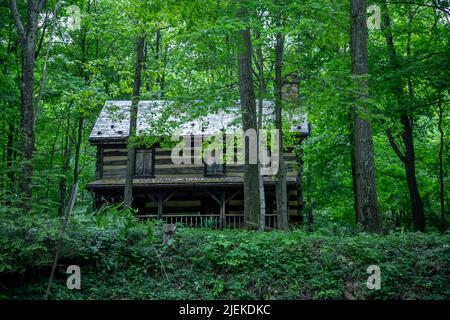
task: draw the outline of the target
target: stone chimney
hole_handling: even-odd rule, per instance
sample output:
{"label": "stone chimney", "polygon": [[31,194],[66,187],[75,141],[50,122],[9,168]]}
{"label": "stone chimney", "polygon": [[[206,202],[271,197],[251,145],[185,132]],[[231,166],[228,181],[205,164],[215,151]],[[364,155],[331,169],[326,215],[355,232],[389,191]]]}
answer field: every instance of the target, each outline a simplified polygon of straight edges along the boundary
{"label": "stone chimney", "polygon": [[291,74],[283,78],[282,94],[282,98],[287,101],[293,103],[297,101],[299,97],[299,78],[296,74]]}

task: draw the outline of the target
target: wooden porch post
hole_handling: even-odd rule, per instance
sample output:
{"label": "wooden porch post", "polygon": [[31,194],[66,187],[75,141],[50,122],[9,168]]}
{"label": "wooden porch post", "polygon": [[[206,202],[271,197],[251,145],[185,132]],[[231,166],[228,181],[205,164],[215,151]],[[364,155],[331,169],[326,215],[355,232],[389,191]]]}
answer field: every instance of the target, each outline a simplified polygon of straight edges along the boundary
{"label": "wooden porch post", "polygon": [[99,209],[101,207],[102,203],[102,199],[101,195],[95,192],[93,194],[93,210],[95,211]]}
{"label": "wooden porch post", "polygon": [[158,220],[162,219],[163,213],[163,193],[158,193],[157,199],[158,209],[158,213],[157,218]]}
{"label": "wooden porch post", "polygon": [[213,194],[207,191],[207,192],[219,205],[220,210],[219,219],[219,227],[220,229],[224,228],[224,227],[226,223],[225,218],[225,212],[227,200],[225,199],[225,195],[226,195],[225,191],[221,191],[219,199]]}
{"label": "wooden porch post", "polygon": [[225,191],[223,191],[221,192],[220,203],[220,228],[222,229],[224,228],[226,223],[225,218],[226,201],[225,200]]}

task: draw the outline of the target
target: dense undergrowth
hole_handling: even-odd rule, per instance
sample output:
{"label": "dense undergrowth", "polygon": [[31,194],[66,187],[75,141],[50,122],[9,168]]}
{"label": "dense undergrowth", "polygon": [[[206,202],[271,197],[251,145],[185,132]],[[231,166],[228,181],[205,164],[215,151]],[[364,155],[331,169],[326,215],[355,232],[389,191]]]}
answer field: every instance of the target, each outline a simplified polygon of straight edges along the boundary
{"label": "dense undergrowth", "polygon": [[[322,228],[310,233],[299,228],[289,233],[228,230],[221,231],[178,227],[176,234],[167,246],[162,244],[159,225],[137,222],[130,213],[114,209],[94,216],[78,212],[71,217],[65,238],[59,266],[50,299],[450,299],[450,234],[393,233],[382,235],[370,235],[336,227]],[[61,224],[60,220],[42,215],[20,216],[2,213],[0,224],[0,299],[41,299],[46,287]],[[66,286],[66,266],[74,264],[81,267],[81,290],[69,290]],[[367,269],[371,264],[381,267],[381,290],[370,290],[366,287]]]}

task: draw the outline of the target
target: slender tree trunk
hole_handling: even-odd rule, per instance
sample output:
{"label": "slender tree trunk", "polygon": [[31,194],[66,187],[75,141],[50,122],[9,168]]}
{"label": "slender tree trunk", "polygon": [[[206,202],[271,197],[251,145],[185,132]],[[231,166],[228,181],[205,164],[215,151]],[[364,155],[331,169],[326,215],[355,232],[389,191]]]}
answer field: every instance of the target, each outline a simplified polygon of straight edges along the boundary
{"label": "slender tree trunk", "polygon": [[449,207],[450,209],[450,198],[446,197],[446,214],[448,215],[450,212]]}
{"label": "slender tree trunk", "polygon": [[140,98],[141,76],[142,69],[144,61],[144,56],[145,38],[141,36],[137,39],[136,48],[136,60],[132,102],[130,112],[130,118],[129,141],[128,148],[127,167],[124,192],[124,203],[125,207],[130,208],[132,204],[133,198],[132,192],[133,186],[133,180],[135,169],[135,148],[133,145],[132,137],[136,134],[137,117],[139,100]]}
{"label": "slender tree trunk", "polygon": [[[25,41],[22,47],[22,69],[21,92],[21,121],[22,155],[23,159],[19,173],[19,189],[28,199],[27,201],[31,201],[32,193],[32,185],[33,165],[32,160],[35,142],[34,119],[33,91],[34,87],[34,70],[38,12],[41,10],[36,10],[35,3],[28,1],[27,33]],[[24,203],[24,207],[29,207],[30,204]]]}
{"label": "slender tree trunk", "polygon": [[[59,213],[63,215],[66,205],[67,183],[67,176],[69,171],[70,157],[70,149],[71,151],[69,139],[70,119],[70,114],[68,111],[67,115],[66,132],[64,143],[64,146],[62,158],[61,175],[59,182]],[[69,110],[70,112],[70,107]]]}
{"label": "slender tree trunk", "polygon": [[355,151],[354,128],[354,115],[353,111],[349,113],[349,132],[350,154],[351,167],[352,177],[352,187],[354,199],[353,200],[354,203],[355,219],[356,224],[358,224],[358,193],[356,188],[357,184],[356,166],[355,163]]}
{"label": "slender tree trunk", "polygon": [[424,231],[425,227],[424,213],[424,209],[422,199],[419,192],[416,178],[415,161],[415,153],[414,149],[413,140],[412,126],[410,118],[406,116],[401,116],[400,120],[403,128],[403,132],[402,136],[405,147],[405,160],[404,164],[408,189],[411,202],[413,224],[416,231]]}
{"label": "slender tree trunk", "polygon": [[366,44],[366,37],[365,0],[350,0],[351,30],[352,66],[352,72],[356,79],[357,92],[356,101],[354,108],[354,134],[356,185],[357,197],[357,222],[362,225],[365,230],[374,232],[379,230],[379,220],[377,206],[377,198],[375,178],[375,167],[372,136],[372,130],[370,122],[359,115],[366,112],[363,99],[367,98],[368,92],[367,78],[368,72],[368,56]]}
{"label": "slender tree trunk", "polygon": [[27,16],[25,29],[22,23],[15,0],[9,0],[10,8],[19,38],[20,46],[22,50],[21,57],[22,66],[21,87],[21,152],[22,159],[18,173],[19,190],[24,197],[22,201],[22,207],[25,213],[30,209],[32,201],[32,185],[33,165],[32,161],[35,144],[34,111],[33,99],[34,89],[34,77],[35,55],[37,38],[38,20],[44,1],[42,0],[27,0]]}
{"label": "slender tree trunk", "polygon": [[7,185],[9,185],[11,190],[14,189],[14,185],[15,183],[14,178],[15,176],[13,166],[13,155],[14,155],[13,151],[15,138],[15,130],[16,132],[14,121],[13,121],[9,123],[9,126],[6,151],[6,159],[7,177],[9,181],[8,181]]}
{"label": "slender tree trunk", "polygon": [[80,170],[79,168],[80,156],[80,152],[82,141],[83,134],[84,120],[82,115],[80,113],[78,120],[77,136],[77,140],[75,148],[75,154],[74,169],[73,176],[74,174],[73,180],[73,184],[78,183]]}
{"label": "slender tree trunk", "polygon": [[442,103],[439,103],[438,108],[439,121],[438,122],[438,128],[440,133],[440,137],[439,160],[439,175],[440,193],[440,197],[441,221],[441,225],[444,230],[447,224],[445,210],[445,201],[444,199],[445,195],[444,172],[443,156],[444,150],[444,132],[442,126],[443,112]]}
{"label": "slender tree trunk", "polygon": [[[407,183],[409,184],[413,193],[411,197],[413,199],[413,206],[416,206],[415,211],[424,211],[423,206],[418,200],[420,196],[417,184],[415,172],[415,155],[413,141],[413,119],[410,115],[411,111],[410,110],[414,103],[414,91],[411,76],[407,76],[407,83],[409,101],[407,113],[408,117],[401,119],[404,129],[404,139],[406,147],[405,150],[406,158],[412,163],[408,164],[411,177],[406,178],[411,181]],[[407,45],[407,61],[411,61],[411,40],[413,15],[410,0],[408,0],[408,22]],[[425,221],[421,221],[425,217],[420,215],[415,215],[413,220],[415,225],[418,226],[424,225]]]}
{"label": "slender tree trunk", "polygon": [[[253,84],[252,71],[252,51],[250,30],[247,28],[238,32],[236,37],[237,43],[238,74],[241,110],[242,114],[243,131],[252,129],[256,131],[257,127],[256,106]],[[258,164],[251,164],[249,154],[249,144],[245,148],[244,179],[244,219],[246,227],[259,228],[259,175]],[[244,21],[248,21],[248,13],[246,8],[240,2],[240,7],[237,14],[238,18]]]}
{"label": "slender tree trunk", "polygon": [[147,92],[149,92],[151,91],[150,86],[151,81],[149,72],[148,71],[148,63],[149,51],[149,47],[150,45],[148,40],[145,44],[144,51],[144,60],[143,71],[145,75],[145,77],[144,84]]}
{"label": "slender tree trunk", "polygon": [[[412,117],[411,117],[403,89],[402,79],[400,77],[394,84],[393,89],[393,93],[397,100],[397,103],[401,113],[400,118],[400,122],[402,126],[402,139],[405,151],[403,155],[389,130],[386,131],[390,143],[400,160],[404,163],[406,179],[410,198],[413,226],[416,231],[425,231],[425,220],[423,204],[418,188],[415,169],[415,154],[414,149]],[[382,5],[383,13],[383,19],[382,30],[384,34],[391,66],[396,72],[400,72],[400,67],[396,53],[393,37],[391,29],[390,18],[387,9],[387,4],[385,0]],[[411,103],[413,93],[411,85],[409,87],[409,99]]]}
{"label": "slender tree trunk", "polygon": [[[52,18],[53,22],[52,30],[47,47],[46,52],[44,59],[44,63],[42,69],[42,75],[36,99],[36,106],[33,126],[35,126],[37,118],[39,115],[42,97],[47,73],[47,66],[50,54],[51,49],[53,44],[53,39],[56,33],[57,15],[61,2],[62,1],[58,1],[55,5]],[[45,33],[45,28],[44,30],[42,33]],[[44,38],[44,35],[41,36]]]}
{"label": "slender tree trunk", "polygon": [[[55,133],[55,137],[53,141],[49,157],[49,170],[52,170],[53,168],[54,158],[56,146],[58,139],[61,126],[61,122],[59,122],[58,127]],[[53,177],[49,175],[47,179],[48,184],[50,187],[52,179],[52,178]],[[48,198],[50,193],[51,188],[47,188],[46,193],[46,198]]]}
{"label": "slender tree trunk", "polygon": [[313,231],[314,221],[313,211],[314,209],[314,203],[312,195],[311,197],[312,192],[311,191],[313,186],[312,185],[312,172],[311,165],[307,165],[306,176],[306,181],[308,190],[309,190],[307,198],[306,212],[307,222],[307,230],[311,232]]}
{"label": "slender tree trunk", "polygon": [[[75,148],[75,156],[73,172],[73,185],[79,182],[79,175],[80,171],[79,167],[80,157],[80,153],[82,142],[84,123],[83,113],[78,111],[77,132],[77,138]],[[81,42],[80,44],[81,54],[80,75],[83,77],[84,83],[87,87],[89,80],[88,73],[87,75],[85,67],[88,57],[88,50],[87,35],[88,31],[86,26],[83,26],[81,33]],[[86,4],[86,13],[90,14],[91,5],[91,1],[88,0]]]}
{"label": "slender tree trunk", "polygon": [[[264,73],[264,60],[262,50],[262,44],[260,43],[257,48],[256,51],[258,59],[257,63],[258,75],[258,130],[257,134],[258,136],[258,156],[259,158],[260,138],[259,132],[263,128],[263,104],[265,92]],[[260,161],[258,161],[259,171],[259,191],[260,213],[260,225],[259,229],[262,231],[265,230],[266,210],[265,198],[264,181],[263,175],[261,173],[262,166]],[[256,38],[261,41],[260,32],[256,32]]]}
{"label": "slender tree trunk", "polygon": [[160,91],[160,99],[164,99],[165,97],[165,88],[166,84],[165,80],[166,76],[167,58],[168,54],[168,46],[167,44],[164,48],[163,58],[162,63],[162,70],[160,70],[161,74],[160,81],[159,79]]}
{"label": "slender tree trunk", "polygon": [[279,153],[279,166],[277,174],[276,191],[276,200],[278,224],[278,228],[282,230],[288,230],[288,204],[287,195],[286,172],[286,168],[284,160],[283,131],[282,133],[282,63],[284,47],[284,36],[280,33],[276,33],[275,56],[275,80],[274,84],[275,100],[275,127],[279,133],[278,135],[279,139],[278,143]]}
{"label": "slender tree trunk", "polygon": [[[160,100],[164,98],[165,83],[165,70],[167,62],[167,45],[164,49],[164,53],[162,53],[162,32],[159,28],[156,32],[155,55],[155,59],[157,70],[157,77],[156,81],[159,87],[159,92],[158,96]],[[162,59],[161,60],[161,55],[163,55]]]}
{"label": "slender tree trunk", "polygon": [[299,219],[301,225],[304,225],[304,210],[303,212],[304,207],[303,186],[303,179],[304,165],[303,161],[301,156],[301,158],[297,160],[297,197],[296,195],[297,204]]}

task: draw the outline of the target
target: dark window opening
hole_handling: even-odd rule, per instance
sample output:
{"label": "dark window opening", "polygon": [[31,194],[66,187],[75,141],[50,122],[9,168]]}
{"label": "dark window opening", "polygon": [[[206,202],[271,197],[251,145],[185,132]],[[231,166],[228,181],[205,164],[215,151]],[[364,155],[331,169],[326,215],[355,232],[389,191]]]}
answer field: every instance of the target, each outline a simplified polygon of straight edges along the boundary
{"label": "dark window opening", "polygon": [[154,150],[152,149],[140,149],[136,151],[135,176],[140,177],[152,177],[154,174]]}

